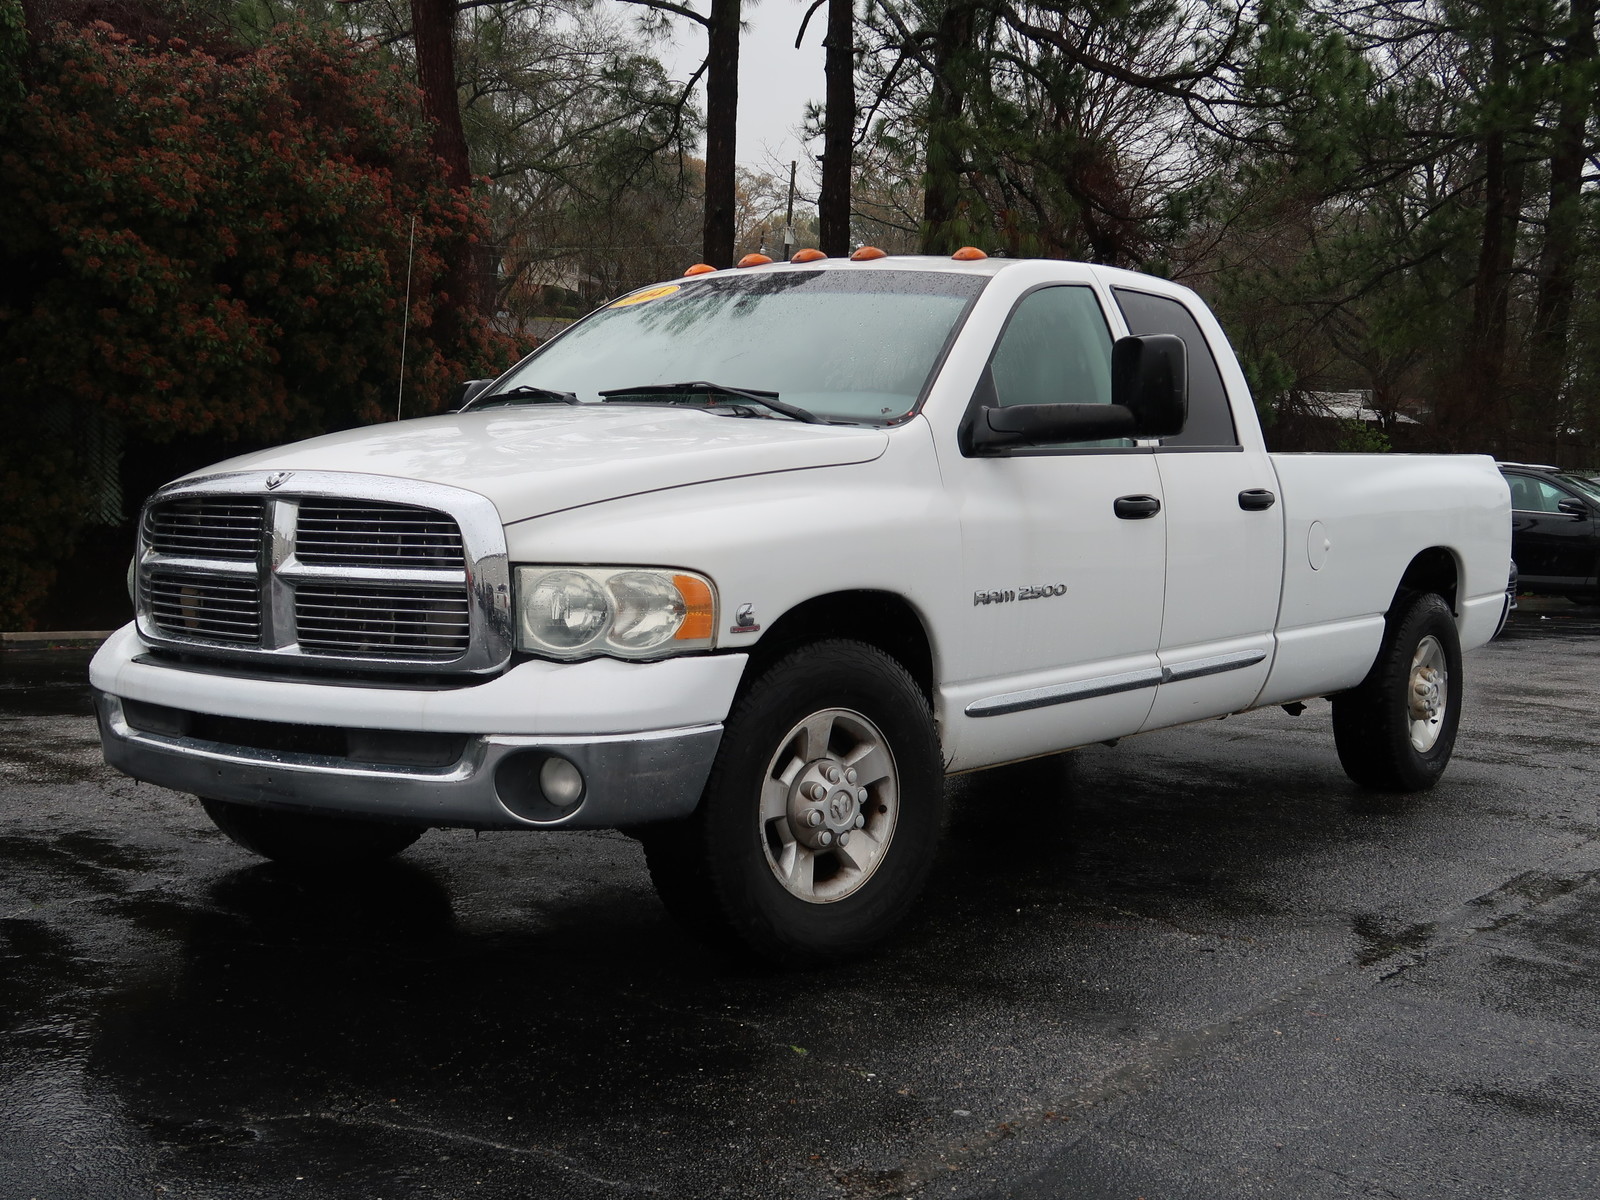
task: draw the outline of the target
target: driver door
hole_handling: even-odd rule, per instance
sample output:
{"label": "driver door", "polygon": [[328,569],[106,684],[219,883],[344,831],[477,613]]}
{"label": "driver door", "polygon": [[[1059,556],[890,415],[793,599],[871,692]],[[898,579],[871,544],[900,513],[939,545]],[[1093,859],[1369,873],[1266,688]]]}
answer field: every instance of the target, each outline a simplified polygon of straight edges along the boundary
{"label": "driver door", "polygon": [[[940,448],[947,486],[956,493],[962,528],[964,613],[946,697],[947,720],[965,722],[953,768],[1005,761],[1136,732],[1147,717],[1161,676],[1158,654],[1163,609],[1166,523],[1159,476],[1151,449],[1122,440],[964,453],[954,445]],[[1050,285],[1028,292],[1015,306],[990,358],[991,404],[1111,403],[1111,332],[1098,292],[1088,285]]]}

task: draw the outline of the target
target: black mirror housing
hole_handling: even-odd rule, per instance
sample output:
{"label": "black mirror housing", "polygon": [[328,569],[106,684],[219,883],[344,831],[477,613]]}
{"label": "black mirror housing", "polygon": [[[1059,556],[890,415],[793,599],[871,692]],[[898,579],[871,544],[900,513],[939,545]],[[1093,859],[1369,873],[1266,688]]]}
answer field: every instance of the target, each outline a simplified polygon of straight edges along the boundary
{"label": "black mirror housing", "polygon": [[1007,448],[1136,436],[1134,414],[1122,405],[1072,403],[1000,406],[991,369],[986,366],[957,435],[962,453],[968,457],[1003,453]]}
{"label": "black mirror housing", "polygon": [[1188,415],[1188,387],[1187,348],[1182,338],[1167,333],[1120,338],[1112,348],[1112,407],[1122,406],[1133,414],[1134,432],[1129,437],[1156,438],[1172,436],[1182,431]]}
{"label": "black mirror housing", "polygon": [[458,411],[486,389],[494,380],[490,378],[467,380],[457,385],[452,394],[448,411]]}
{"label": "black mirror housing", "polygon": [[1567,498],[1558,501],[1557,507],[1559,511],[1570,516],[1575,519],[1580,520],[1588,518],[1590,514],[1588,506],[1581,500],[1574,498]]}
{"label": "black mirror housing", "polygon": [[1133,413],[1123,406],[1099,404],[1051,404],[983,408],[975,425],[975,442],[981,446],[987,440],[980,430],[987,429],[991,444],[1035,445],[1130,437],[1134,436],[1135,422]]}

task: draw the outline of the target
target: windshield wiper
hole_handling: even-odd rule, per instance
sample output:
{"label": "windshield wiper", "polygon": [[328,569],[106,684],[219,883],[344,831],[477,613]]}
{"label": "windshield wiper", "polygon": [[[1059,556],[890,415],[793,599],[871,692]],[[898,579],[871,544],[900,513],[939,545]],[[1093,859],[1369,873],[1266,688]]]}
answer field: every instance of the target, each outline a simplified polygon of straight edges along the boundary
{"label": "windshield wiper", "polygon": [[632,396],[644,397],[699,394],[736,397],[762,406],[804,423],[823,423],[823,419],[806,409],[780,400],[777,392],[749,390],[702,380],[681,383],[647,385],[607,390],[599,393],[603,400],[610,401],[613,397]]}
{"label": "windshield wiper", "polygon": [[555,390],[532,385],[519,385],[505,391],[477,397],[464,408],[468,410],[525,403],[554,403],[577,404],[582,403],[573,392]]}

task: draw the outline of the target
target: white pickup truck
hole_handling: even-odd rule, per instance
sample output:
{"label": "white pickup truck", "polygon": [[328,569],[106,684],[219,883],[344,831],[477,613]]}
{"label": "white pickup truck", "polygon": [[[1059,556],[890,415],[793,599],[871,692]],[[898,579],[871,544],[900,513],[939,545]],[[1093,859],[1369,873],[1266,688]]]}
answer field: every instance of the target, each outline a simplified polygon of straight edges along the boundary
{"label": "white pickup truck", "polygon": [[641,838],[660,896],[679,917],[768,958],[796,962],[853,953],[884,937],[921,891],[942,823],[942,776],[1231,713],[1330,696],[1339,758],[1356,783],[1396,791],[1431,787],[1449,760],[1461,707],[1461,651],[1489,641],[1506,614],[1510,526],[1507,486],[1489,458],[1267,454],[1247,386],[1221,329],[1193,292],[1156,278],[1081,263],[996,260],[966,251],[954,258],[862,257],[698,273],[624,296],[579,322],[448,414],[344,432],[231,460],[164,486],[145,506],[135,567],[137,620],[107,641],[91,665],[106,760],[134,777],[199,795],[214,822],[243,847],[281,861],[333,864],[396,854],[429,827],[540,830],[619,828]]}

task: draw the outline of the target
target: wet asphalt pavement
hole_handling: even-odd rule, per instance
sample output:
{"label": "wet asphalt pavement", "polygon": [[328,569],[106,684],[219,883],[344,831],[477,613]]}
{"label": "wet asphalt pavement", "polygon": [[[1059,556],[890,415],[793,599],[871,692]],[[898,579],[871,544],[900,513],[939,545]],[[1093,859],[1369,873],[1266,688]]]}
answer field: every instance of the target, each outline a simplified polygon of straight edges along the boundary
{"label": "wet asphalt pavement", "polygon": [[1557,602],[1518,614],[1503,639],[1467,657],[1467,708],[1453,766],[1434,793],[1400,798],[1362,794],[1339,771],[1324,702],[1296,718],[1274,709],[952,781],[953,825],[918,920],[875,960],[789,977],[740,969],[680,935],[653,898],[637,844],[618,834],[483,835],[435,831],[385,870],[319,882],[258,863],[215,832],[190,798],[126,780],[101,765],[78,651],[9,653],[0,658],[0,1200],[147,1197],[404,1200],[415,1197],[1012,1197],[1045,1200],[1231,1200],[1236,1197],[1586,1197],[1600,1192],[1600,613]]}

